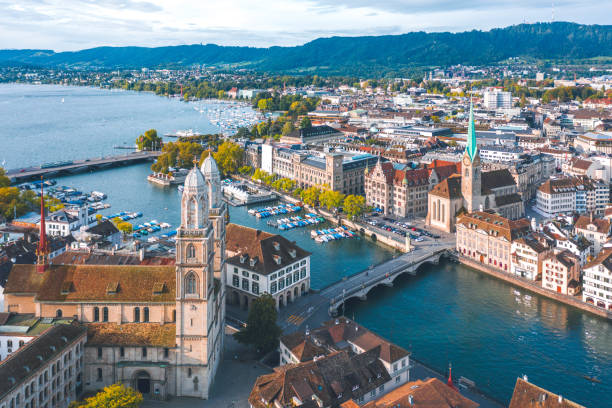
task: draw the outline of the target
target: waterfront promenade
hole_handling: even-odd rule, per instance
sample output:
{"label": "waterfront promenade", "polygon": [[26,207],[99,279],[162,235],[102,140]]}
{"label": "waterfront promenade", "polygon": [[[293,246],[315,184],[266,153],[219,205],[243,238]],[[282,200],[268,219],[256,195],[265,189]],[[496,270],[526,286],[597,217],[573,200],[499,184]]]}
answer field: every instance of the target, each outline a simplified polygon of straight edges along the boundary
{"label": "waterfront promenade", "polygon": [[128,165],[157,158],[163,152],[159,151],[143,151],[141,152],[134,152],[127,154],[87,159],[71,161],[60,163],[56,166],[47,165],[49,166],[42,165],[8,170],[5,175],[15,184],[33,179],[37,179],[43,176],[56,176],[64,174],[69,174],[84,171],[91,171],[109,167],[121,166]]}

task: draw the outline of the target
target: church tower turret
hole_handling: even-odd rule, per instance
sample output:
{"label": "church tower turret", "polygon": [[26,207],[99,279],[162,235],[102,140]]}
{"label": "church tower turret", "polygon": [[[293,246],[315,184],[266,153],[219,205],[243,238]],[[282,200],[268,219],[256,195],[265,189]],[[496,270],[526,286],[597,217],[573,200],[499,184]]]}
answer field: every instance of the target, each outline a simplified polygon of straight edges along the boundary
{"label": "church tower turret", "polygon": [[461,186],[462,194],[464,199],[465,209],[469,212],[478,211],[482,200],[481,197],[481,163],[477,145],[472,102],[470,100],[470,110],[466,149],[463,155],[462,166],[462,179]]}
{"label": "church tower turret", "polygon": [[206,398],[218,364],[222,347],[222,337],[223,317],[221,311],[222,306],[219,301],[219,282],[215,282],[213,265],[214,253],[214,232],[209,217],[209,207],[208,188],[205,178],[199,169],[195,166],[186,177],[181,203],[181,224],[177,231],[176,240],[176,344],[178,349],[177,356],[177,395]]}

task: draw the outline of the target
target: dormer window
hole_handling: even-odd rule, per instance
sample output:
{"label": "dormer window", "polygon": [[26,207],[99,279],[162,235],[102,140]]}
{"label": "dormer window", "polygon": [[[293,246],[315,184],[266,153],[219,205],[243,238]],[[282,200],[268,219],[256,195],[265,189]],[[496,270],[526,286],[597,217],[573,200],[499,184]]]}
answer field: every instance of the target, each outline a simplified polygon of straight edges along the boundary
{"label": "dormer window", "polygon": [[280,244],[278,242],[274,241],[273,244],[273,246],[276,251],[280,251]]}
{"label": "dormer window", "polygon": [[276,255],[274,255],[273,258],[277,265],[280,265],[282,261],[282,258],[280,256]]}
{"label": "dormer window", "polygon": [[106,290],[107,294],[115,294],[118,292],[119,286],[119,282],[115,281],[116,282],[108,282]]}
{"label": "dormer window", "polygon": [[249,261],[249,263],[250,267],[254,267],[257,261],[255,258],[251,258]]}
{"label": "dormer window", "polygon": [[61,292],[62,295],[67,295],[71,292],[72,288],[72,282],[70,281],[66,281],[62,283]]}
{"label": "dormer window", "polygon": [[295,249],[291,249],[289,252],[289,253],[292,258],[296,258],[297,254],[297,251]]}
{"label": "dormer window", "polygon": [[239,257],[240,263],[244,263],[246,260],[246,256],[244,255],[240,255],[240,259]]}

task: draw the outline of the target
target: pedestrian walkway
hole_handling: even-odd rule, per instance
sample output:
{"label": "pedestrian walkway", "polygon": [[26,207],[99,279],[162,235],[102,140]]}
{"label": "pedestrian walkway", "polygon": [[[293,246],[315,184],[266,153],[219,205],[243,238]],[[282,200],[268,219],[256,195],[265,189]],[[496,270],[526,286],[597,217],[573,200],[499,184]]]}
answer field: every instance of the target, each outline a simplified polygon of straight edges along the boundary
{"label": "pedestrian walkway", "polygon": [[298,316],[292,314],[289,317],[286,321],[289,323],[299,327],[304,320],[304,317]]}

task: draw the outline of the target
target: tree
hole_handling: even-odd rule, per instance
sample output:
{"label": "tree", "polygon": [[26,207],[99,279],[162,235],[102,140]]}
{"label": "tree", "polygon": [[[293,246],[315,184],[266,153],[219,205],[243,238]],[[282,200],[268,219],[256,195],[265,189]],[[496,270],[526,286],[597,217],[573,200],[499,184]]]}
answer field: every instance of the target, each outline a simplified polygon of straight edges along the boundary
{"label": "tree", "polygon": [[116,225],[118,230],[125,234],[131,233],[133,230],[133,226],[131,223],[127,222],[120,222]]}
{"label": "tree", "polygon": [[364,213],[365,207],[365,197],[358,195],[348,195],[345,199],[343,208],[345,213],[349,219],[354,219]]}
{"label": "tree", "polygon": [[321,190],[318,188],[314,186],[302,191],[301,196],[303,201],[307,204],[313,207],[315,207],[318,203]]}
{"label": "tree", "polygon": [[86,399],[84,403],[74,402],[70,404],[70,408],[82,407],[85,408],[138,408],[143,401],[142,394],[135,390],[122,384],[114,384],[104,388],[102,392],[100,392],[94,396]]}
{"label": "tree", "polygon": [[10,180],[6,175],[5,169],[1,167],[0,168],[0,188],[2,187],[6,187],[10,186]]}
{"label": "tree", "polygon": [[157,150],[161,149],[162,145],[162,138],[158,136],[156,129],[150,129],[145,132],[144,135],[140,135],[136,140],[136,143],[139,150]]}
{"label": "tree", "polygon": [[338,208],[342,206],[345,196],[341,193],[337,191],[330,190],[326,190],[321,193],[319,198],[321,205],[325,207],[330,210]]}
{"label": "tree", "polygon": [[236,173],[241,164],[244,153],[244,150],[237,144],[230,141],[224,141],[219,147],[217,152],[213,154],[213,156],[224,175]]}
{"label": "tree", "polygon": [[294,129],[294,126],[292,121],[288,121],[283,125],[282,130],[282,135],[287,135],[291,133]]}
{"label": "tree", "polygon": [[253,168],[250,166],[244,165],[246,166],[243,166],[238,169],[239,174],[247,176],[246,175],[253,173]]}
{"label": "tree", "polygon": [[306,116],[301,120],[300,125],[300,129],[308,129],[312,127],[312,125],[311,121],[308,116]]}
{"label": "tree", "polygon": [[233,335],[237,341],[243,344],[251,345],[256,347],[258,351],[265,353],[277,347],[281,330],[277,323],[277,317],[276,302],[272,296],[266,293],[253,301],[249,310],[246,327]]}

